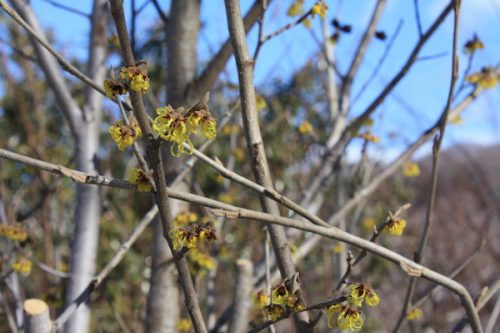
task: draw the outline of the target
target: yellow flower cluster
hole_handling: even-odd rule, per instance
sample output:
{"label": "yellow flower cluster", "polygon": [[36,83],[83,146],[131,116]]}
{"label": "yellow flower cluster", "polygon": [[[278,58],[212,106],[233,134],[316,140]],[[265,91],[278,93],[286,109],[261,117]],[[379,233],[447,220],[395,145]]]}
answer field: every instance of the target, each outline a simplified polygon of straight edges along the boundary
{"label": "yellow flower cluster", "polygon": [[196,223],[192,223],[186,226],[173,229],[169,234],[173,242],[174,250],[184,247],[191,249],[197,247],[199,241],[204,241],[211,242],[217,239],[213,223],[210,222],[202,224]]}
{"label": "yellow flower cluster", "polygon": [[359,283],[350,284],[348,288],[350,292],[348,299],[349,303],[361,307],[364,301],[368,306],[372,307],[378,305],[380,300],[376,292],[369,286],[365,284]]}
{"label": "yellow flower cluster", "polygon": [[260,95],[256,95],[256,99],[255,97],[256,103],[256,108],[257,112],[259,112],[263,110],[268,107],[266,100]]}
{"label": "yellow flower cluster", "polygon": [[105,80],[104,83],[104,90],[108,98],[113,99],[118,95],[124,95],[128,93],[128,90],[123,80]]}
{"label": "yellow flower cluster", "polygon": [[411,321],[421,318],[423,314],[422,310],[419,308],[415,308],[413,309],[407,313],[406,318],[407,320]]}
{"label": "yellow flower cluster", "polygon": [[188,332],[191,330],[192,326],[191,322],[189,318],[183,318],[179,320],[176,325],[177,330],[181,332]]}
{"label": "yellow flower cluster", "polygon": [[[350,305],[336,304],[331,306],[326,309],[326,313],[328,321],[328,327],[332,328],[337,327],[341,330],[345,330],[360,331],[364,324],[364,320],[360,312],[357,308]],[[338,315],[335,319],[335,317],[338,313]]]}
{"label": "yellow flower cluster", "polygon": [[28,275],[31,271],[32,267],[32,262],[28,259],[23,257],[21,258],[16,260],[11,263],[11,266],[14,271],[20,273],[24,275]]}
{"label": "yellow flower cluster", "polygon": [[466,42],[464,49],[465,53],[469,53],[470,54],[475,52],[476,51],[484,48],[484,44],[479,38],[477,35],[474,35],[472,39]]}
{"label": "yellow flower cluster", "polygon": [[368,131],[365,132],[357,135],[357,136],[367,141],[375,143],[379,143],[380,142],[380,138],[374,135]]}
{"label": "yellow flower cluster", "polygon": [[301,15],[304,13],[304,7],[303,9],[304,1],[305,0],[296,0],[295,2],[291,4],[287,11],[287,15],[291,17],[293,17]]}
{"label": "yellow flower cluster", "polygon": [[[153,122],[153,128],[164,140],[176,143],[176,145],[172,145],[171,150],[172,155],[179,156],[182,154],[188,154],[192,153],[192,143],[189,137],[200,129],[202,134],[208,139],[213,139],[216,135],[216,121],[207,110],[201,109],[195,110],[191,110],[186,113],[183,107],[174,110],[172,106],[168,106],[156,109],[157,115]],[[191,147],[190,151],[186,151],[183,144],[186,143]]]}
{"label": "yellow flower cluster", "polygon": [[312,14],[320,16],[323,19],[325,19],[328,8],[327,4],[323,1],[318,1],[312,8]]}
{"label": "yellow flower cluster", "polygon": [[273,288],[272,288],[270,297],[266,292],[260,291],[254,295],[254,299],[258,307],[264,310],[264,314],[268,320],[276,321],[278,319],[286,313],[303,311],[306,307],[304,303],[298,298],[297,291],[292,293],[285,284],[282,282]]}
{"label": "yellow flower cluster", "polygon": [[420,174],[420,169],[418,164],[414,162],[411,162],[407,161],[403,163],[402,168],[403,175],[407,177],[418,177]]}
{"label": "yellow flower cluster", "polygon": [[175,227],[179,227],[198,221],[198,216],[195,212],[186,211],[184,212],[178,213],[173,222]]}
{"label": "yellow flower cluster", "polygon": [[268,320],[275,321],[285,314],[285,310],[282,306],[274,304],[271,304],[266,307],[265,306],[264,313],[265,315]]}
{"label": "yellow flower cluster", "polygon": [[300,124],[298,129],[301,134],[303,134],[303,135],[312,133],[313,129],[313,128],[312,124],[309,121],[305,120]]}
{"label": "yellow flower cluster", "polygon": [[138,191],[141,192],[151,192],[153,188],[152,183],[152,178],[150,174],[139,168],[134,168],[130,170],[129,175],[129,181],[134,184],[135,184]]}
{"label": "yellow flower cluster", "polygon": [[328,325],[331,328],[337,327],[342,330],[360,331],[363,326],[364,322],[360,309],[364,303],[371,307],[379,305],[380,300],[375,290],[366,284],[358,283],[352,283],[347,288],[349,292],[347,299],[347,304],[340,303],[329,306],[326,310]]}
{"label": "yellow flower cluster", "polygon": [[258,292],[255,292],[252,296],[254,297],[252,297],[255,304],[258,308],[263,309],[270,304],[270,298],[269,294],[262,290]]}
{"label": "yellow flower cluster", "polygon": [[478,85],[482,88],[486,89],[495,87],[500,80],[500,76],[496,73],[494,68],[490,67],[483,67],[481,71],[470,75],[465,78],[466,81]]}
{"label": "yellow flower cluster", "polygon": [[331,251],[336,254],[343,253],[345,251],[345,247],[344,244],[340,243],[338,243],[331,247]]}
{"label": "yellow flower cluster", "polygon": [[190,262],[194,264],[199,271],[201,269],[206,270],[212,270],[216,268],[217,266],[217,261],[211,256],[210,255],[195,248],[193,248],[189,253],[188,257]]}
{"label": "yellow flower cluster", "polygon": [[144,93],[148,90],[150,86],[147,68],[146,63],[142,63],[136,66],[126,67],[122,67],[120,71],[120,77],[117,79],[111,79],[105,80],[103,86],[105,93],[108,98],[113,99],[118,95],[124,95],[128,93],[130,87],[134,91]]}
{"label": "yellow flower cluster", "polygon": [[137,92],[145,93],[149,89],[150,85],[147,69],[142,63],[141,65],[121,68],[120,73],[120,78],[126,81],[129,85],[131,89]]}
{"label": "yellow flower cluster", "polygon": [[119,150],[123,151],[127,147],[133,145],[136,140],[142,135],[142,132],[135,117],[130,117],[130,125],[127,125],[121,120],[109,127],[108,131],[110,134],[113,140],[118,146]]}
{"label": "yellow flower cluster", "polygon": [[386,227],[390,235],[398,236],[402,235],[403,232],[407,224],[407,223],[404,219],[394,216],[391,215],[388,222],[386,223]]}
{"label": "yellow flower cluster", "polygon": [[8,225],[0,224],[0,236],[6,237],[14,241],[18,241],[22,242],[26,240],[28,237],[27,231],[21,226]]}

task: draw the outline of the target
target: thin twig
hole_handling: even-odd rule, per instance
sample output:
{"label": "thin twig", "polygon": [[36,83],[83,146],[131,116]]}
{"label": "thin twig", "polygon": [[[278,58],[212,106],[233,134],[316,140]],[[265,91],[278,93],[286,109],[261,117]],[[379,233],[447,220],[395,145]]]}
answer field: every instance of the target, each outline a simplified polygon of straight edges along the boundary
{"label": "thin twig", "polygon": [[79,10],[68,6],[57,2],[52,0],[43,0],[43,1],[48,3],[55,7],[63,10],[69,12],[82,16],[88,19],[90,19],[91,15]]}
{"label": "thin twig", "polygon": [[[450,86],[445,109],[438,121],[438,137],[434,139],[433,154],[433,161],[431,181],[431,187],[428,202],[428,207],[425,220],[424,229],[421,237],[419,246],[414,257],[415,262],[420,263],[422,259],[428,240],[433,222],[433,215],[436,197],[438,174],[438,170],[441,153],[441,147],[445,132],[446,126],[452,103],[454,94],[455,86],[458,76],[458,56],[457,52],[458,46],[458,37],[460,14],[460,4],[461,0],[452,0],[452,4],[454,12],[454,23],[452,53],[452,62]],[[401,313],[393,330],[394,333],[398,332],[410,306],[417,281],[415,277],[412,277],[406,294]],[[476,331],[481,331],[481,326],[478,318],[474,318],[472,324]]]}
{"label": "thin twig", "polygon": [[356,95],[351,102],[351,108],[359,98],[377,75],[385,61],[396,39],[400,32],[404,22],[401,18],[399,21],[395,31],[386,46],[383,53],[379,59],[373,71],[370,76],[367,80],[362,86]]}
{"label": "thin twig", "polygon": [[254,53],[253,58],[254,63],[256,63],[260,50],[264,42],[263,41],[263,36],[264,18],[265,12],[267,8],[267,0],[261,0],[262,4],[262,11],[258,20],[258,39],[256,48]]}
{"label": "thin twig", "polygon": [[273,32],[265,36],[260,39],[261,44],[263,44],[271,39],[276,37],[282,33],[296,26],[301,23],[306,19],[312,14],[312,9],[311,9],[301,16],[296,20],[283,26],[283,27],[279,28]]}
{"label": "thin twig", "polygon": [[414,0],[413,2],[414,4],[415,18],[419,35],[420,36],[422,36],[423,32],[420,15],[420,11],[418,1],[420,0]]}
{"label": "thin twig", "polygon": [[166,27],[169,21],[168,17],[163,11],[158,2],[158,0],[152,0],[152,2],[156,10],[162,21]]}
{"label": "thin twig", "polygon": [[[230,36],[233,45],[238,73],[243,123],[246,139],[254,176],[257,182],[269,189],[273,189],[273,181],[271,176],[258,121],[255,98],[255,89],[253,79],[254,72],[253,65],[253,61],[250,57],[247,45],[244,26],[240,11],[239,1],[235,0],[226,0],[225,4]],[[276,260],[283,278],[288,278],[294,276],[296,272],[292,259],[285,233],[283,228],[273,225],[269,225],[268,230],[276,256]],[[305,333],[309,332],[313,329],[309,324],[309,317],[307,313],[302,313],[293,316],[297,330]],[[262,209],[276,216],[280,215],[279,207],[276,202],[262,195],[260,195]],[[304,302],[302,292],[298,289],[297,294],[298,300]]]}

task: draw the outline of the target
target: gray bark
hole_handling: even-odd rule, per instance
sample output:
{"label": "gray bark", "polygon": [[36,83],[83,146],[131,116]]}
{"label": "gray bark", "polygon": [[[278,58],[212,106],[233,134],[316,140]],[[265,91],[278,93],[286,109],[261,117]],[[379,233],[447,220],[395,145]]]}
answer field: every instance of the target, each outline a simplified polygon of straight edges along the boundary
{"label": "gray bark", "polygon": [[[98,243],[101,202],[99,192],[99,187],[92,186],[78,185],[77,190],[76,209],[74,219],[74,227],[71,257],[71,273],[74,277],[69,282],[66,293],[66,304],[70,304],[86,287],[94,275]],[[89,173],[97,173],[95,162],[97,151],[99,147],[99,139],[101,119],[102,97],[97,91],[88,88],[85,92],[85,104],[80,117],[82,135],[77,142],[77,157],[76,161],[77,169]],[[104,62],[106,58],[105,43],[108,13],[106,0],[94,0],[91,37],[89,48],[90,52],[88,74],[90,78],[97,82],[103,82],[105,74]],[[65,332],[72,333],[84,333],[89,331],[90,315],[89,303],[80,307],[72,318],[65,326]]]}

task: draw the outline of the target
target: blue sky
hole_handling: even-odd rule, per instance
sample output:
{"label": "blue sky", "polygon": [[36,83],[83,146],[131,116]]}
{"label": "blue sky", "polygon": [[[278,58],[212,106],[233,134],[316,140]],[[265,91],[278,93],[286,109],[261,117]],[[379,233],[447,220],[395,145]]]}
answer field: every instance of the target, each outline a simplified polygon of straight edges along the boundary
{"label": "blue sky", "polygon": [[[421,52],[422,56],[444,54],[444,56],[417,63],[406,78],[400,83],[375,116],[376,125],[373,131],[382,138],[380,148],[392,157],[436,120],[445,103],[449,85],[451,58],[452,14]],[[353,114],[361,113],[399,69],[418,39],[412,0],[387,0],[388,4],[378,28],[391,36],[399,22],[403,20],[402,29],[384,65],[366,92],[353,107]],[[317,54],[318,46],[312,37],[312,33],[301,25],[264,44],[256,68],[256,84],[262,86],[276,78],[286,79],[294,71]],[[459,37],[461,46],[476,32],[487,46],[475,56],[473,68],[478,71],[482,66],[500,64],[499,52],[500,46],[500,0],[463,0],[461,23]],[[497,87],[487,92],[470,108],[463,114],[464,124],[460,126],[449,126],[446,134],[445,145],[463,142],[482,144],[498,143],[500,139],[498,107],[500,101],[499,88]],[[33,0],[32,3],[44,27],[53,29],[57,37],[57,48],[67,54],[76,55],[85,54],[89,24],[85,18],[63,11],[41,0]],[[330,1],[328,16],[330,21],[336,12],[341,22],[351,24],[354,31],[341,39],[336,50],[336,56],[340,70],[344,72],[351,60],[352,53],[356,48],[371,14],[375,1],[358,0]],[[200,37],[200,61],[207,61],[210,56],[228,36],[223,0],[203,0],[202,5],[202,18],[205,28]],[[370,74],[386,46],[383,42],[375,40],[371,44],[353,87],[353,95],[357,93]],[[284,14],[292,0],[275,0],[266,12],[265,35],[292,20]],[[419,1],[421,18],[424,31],[447,4],[448,0]],[[142,13],[139,22],[138,36],[148,27],[157,15],[151,5]],[[91,10],[91,1],[59,1],[86,12]],[[235,62],[229,62],[227,72],[232,81],[236,82]],[[248,39],[252,51],[256,42],[257,29],[253,29]],[[320,23],[317,17],[313,23],[313,33],[320,37]],[[254,0],[241,0],[242,9],[245,13]],[[465,67],[467,57],[460,51],[461,69]],[[399,133],[399,139],[388,138],[391,132]],[[306,0],[306,8],[315,2]],[[168,0],[163,7],[168,12]],[[128,9],[130,1],[124,1]],[[426,147],[423,152],[429,152],[430,148]],[[138,6],[144,2],[137,0]]]}

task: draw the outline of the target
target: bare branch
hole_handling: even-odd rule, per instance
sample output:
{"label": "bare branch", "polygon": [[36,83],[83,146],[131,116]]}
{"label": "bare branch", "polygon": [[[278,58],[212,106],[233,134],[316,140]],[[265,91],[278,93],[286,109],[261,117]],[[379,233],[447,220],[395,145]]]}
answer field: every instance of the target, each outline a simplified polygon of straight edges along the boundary
{"label": "bare branch", "polygon": [[[162,158],[159,145],[156,141],[150,124],[145,111],[141,93],[130,91],[130,95],[134,113],[145,136],[147,141],[147,149],[150,166],[153,171],[153,175],[156,186],[155,200],[158,206],[162,224],[163,234],[172,252],[175,253],[172,241],[168,235],[173,228],[173,219],[170,208],[168,192]],[[174,255],[174,259],[184,293],[186,305],[189,314],[193,323],[194,328],[197,333],[207,332],[206,326],[204,322],[193,283],[186,258]],[[120,0],[110,0],[112,16],[113,16],[119,39],[125,64],[128,67],[134,66],[135,62],[130,43],[123,10],[123,2]]]}
{"label": "bare branch", "polygon": [[[265,152],[260,130],[255,101],[255,91],[253,79],[253,61],[250,57],[247,46],[244,26],[240,14],[239,1],[233,0],[226,0],[225,3],[230,35],[234,50],[238,71],[240,94],[242,110],[243,122],[249,154],[252,158],[251,160],[254,177],[258,183],[270,189],[274,188]],[[296,272],[292,260],[285,233],[283,228],[270,225],[268,229],[279,268],[283,278],[292,277]],[[307,312],[294,317],[297,330],[301,332],[310,332],[312,329],[308,322],[309,318]],[[277,203],[261,195],[261,205],[264,211],[268,212],[279,217],[280,213]],[[298,298],[304,302],[302,294],[299,289]]]}
{"label": "bare branch", "polygon": [[[446,103],[445,109],[437,123],[438,137],[434,139],[433,154],[433,159],[431,187],[428,202],[428,207],[425,220],[424,229],[421,237],[419,246],[414,257],[415,262],[420,263],[424,253],[432,225],[433,219],[433,214],[436,197],[438,174],[438,170],[441,153],[441,147],[445,132],[447,122],[453,99],[456,81],[458,77],[458,56],[457,51],[459,23],[460,17],[460,0],[453,0],[454,19],[454,23],[452,53],[452,63],[450,85],[449,91]],[[410,278],[410,284],[407,290],[403,307],[393,332],[397,332],[405,317],[412,300],[417,281],[415,277]],[[481,327],[479,317],[471,318],[475,331],[481,331]]]}

